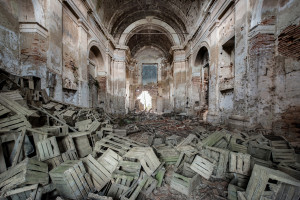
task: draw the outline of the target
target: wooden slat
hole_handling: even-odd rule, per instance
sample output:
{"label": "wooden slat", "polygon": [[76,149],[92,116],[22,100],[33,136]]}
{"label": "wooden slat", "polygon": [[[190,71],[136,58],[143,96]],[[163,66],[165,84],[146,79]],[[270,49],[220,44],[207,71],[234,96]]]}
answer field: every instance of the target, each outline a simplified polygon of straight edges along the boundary
{"label": "wooden slat", "polygon": [[212,173],[214,169],[215,165],[209,161],[197,155],[194,160],[190,167],[193,170],[199,174],[203,177],[208,180],[212,174]]}

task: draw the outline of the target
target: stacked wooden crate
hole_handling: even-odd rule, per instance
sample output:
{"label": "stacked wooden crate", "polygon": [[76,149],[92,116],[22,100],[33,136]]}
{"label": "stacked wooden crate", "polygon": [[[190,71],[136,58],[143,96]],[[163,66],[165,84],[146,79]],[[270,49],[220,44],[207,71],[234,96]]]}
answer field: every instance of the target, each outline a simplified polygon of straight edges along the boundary
{"label": "stacked wooden crate", "polygon": [[66,198],[73,199],[83,199],[87,198],[88,194],[89,193],[94,191],[94,187],[89,174],[86,171],[83,165],[82,161],[74,160],[70,160],[61,164],[57,167],[49,172],[51,179],[60,195]]}

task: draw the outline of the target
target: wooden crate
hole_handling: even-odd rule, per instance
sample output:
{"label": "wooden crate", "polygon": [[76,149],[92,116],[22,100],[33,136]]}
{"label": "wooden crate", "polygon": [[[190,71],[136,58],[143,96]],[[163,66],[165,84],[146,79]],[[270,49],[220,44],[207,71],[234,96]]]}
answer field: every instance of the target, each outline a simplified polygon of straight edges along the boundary
{"label": "wooden crate", "polygon": [[228,186],[228,200],[238,200],[238,191],[244,191],[246,190],[242,188],[230,183]]}
{"label": "wooden crate", "polygon": [[148,180],[148,175],[143,172],[142,172],[140,177],[139,180],[134,183],[126,192],[121,195],[120,199],[123,200],[135,200],[138,196],[146,184]]}
{"label": "wooden crate", "polygon": [[249,154],[238,153],[230,152],[229,163],[229,172],[234,172],[239,174],[248,175],[250,174],[251,166],[249,165],[251,165],[250,161],[251,157]]}
{"label": "wooden crate", "polygon": [[56,139],[56,137],[53,137],[37,142],[37,148],[40,162],[41,161],[48,160],[48,159],[56,157],[60,155],[60,153]]}
{"label": "wooden crate", "polygon": [[119,161],[123,160],[121,156],[120,156],[112,150],[108,149],[109,150],[105,151],[103,155],[96,160],[103,165],[105,169],[106,169],[111,173],[117,168]]}
{"label": "wooden crate", "polygon": [[247,146],[242,144],[238,144],[237,142],[238,138],[234,137],[231,137],[229,144],[229,149],[234,152],[245,153],[247,153]]}
{"label": "wooden crate", "polygon": [[185,163],[183,163],[185,164],[174,172],[172,177],[170,187],[187,196],[190,196],[192,192],[197,186],[200,180],[200,175],[196,173],[191,169],[189,164]]}
{"label": "wooden crate", "polygon": [[1,104],[9,109],[15,113],[18,114],[26,116],[30,116],[36,113],[36,111],[32,110],[30,110],[21,105],[15,101],[4,95],[0,95],[0,104]]}
{"label": "wooden crate", "polygon": [[108,135],[102,139],[100,141],[96,142],[94,150],[95,152],[103,154],[108,148],[114,151],[120,155],[123,156],[127,152],[134,147],[143,147],[148,146],[142,143],[136,142],[125,137],[119,136],[114,134],[110,134]]}
{"label": "wooden crate", "polygon": [[31,128],[31,126],[29,122],[27,120],[23,115],[13,115],[15,116],[8,117],[0,120],[0,129],[17,130],[19,130],[23,128]]}
{"label": "wooden crate", "polygon": [[160,162],[151,147],[135,147],[131,149],[129,149],[131,150],[124,155],[125,158],[129,158],[138,159],[147,175],[151,176],[154,171],[160,166]]}
{"label": "wooden crate", "polygon": [[223,148],[227,148],[231,135],[229,134],[225,131],[215,131],[215,132],[211,134],[206,138],[203,141],[202,139],[202,144],[205,145],[213,147]]}
{"label": "wooden crate", "polygon": [[269,143],[272,149],[272,156],[273,162],[284,163],[289,163],[291,164],[296,162],[295,151],[283,137],[279,136],[271,135],[267,135],[269,136],[265,136],[269,141]]}
{"label": "wooden crate", "polygon": [[91,125],[92,121],[91,119],[87,119],[87,120],[80,121],[75,123],[75,128],[77,128],[80,132],[88,130],[88,127],[90,123]]}
{"label": "wooden crate", "polygon": [[112,174],[102,165],[103,164],[98,162],[90,155],[86,156],[88,157],[83,158],[83,162],[86,168],[88,173],[90,174],[94,185],[96,190],[99,191],[109,182],[112,176]]}
{"label": "wooden crate", "polygon": [[264,145],[257,144],[256,142],[252,141],[249,142],[248,151],[248,155],[249,153],[252,157],[267,161],[269,161],[271,156],[271,147]]}
{"label": "wooden crate", "polygon": [[282,163],[277,166],[279,170],[299,180],[300,180],[300,163],[290,164]]}
{"label": "wooden crate", "polygon": [[111,197],[114,199],[120,199],[120,196],[126,192],[139,177],[141,168],[141,164],[136,162],[124,161],[120,161],[118,165],[116,170],[112,173],[113,180],[108,192],[107,196]]}
{"label": "wooden crate", "polygon": [[143,200],[148,198],[156,187],[157,187],[158,181],[155,179],[149,176],[145,184],[139,194],[137,198],[139,200]]}
{"label": "wooden crate", "polygon": [[167,164],[175,164],[177,161],[180,155],[180,152],[175,149],[175,148],[168,146],[163,146],[156,149],[156,150],[158,154],[161,161],[166,163]]}
{"label": "wooden crate", "polygon": [[292,177],[280,171],[271,169],[260,165],[255,165],[251,175],[250,180],[247,187],[245,195],[246,199],[259,199],[263,197],[274,199],[300,199],[300,182]]}
{"label": "wooden crate", "polygon": [[82,158],[92,153],[92,146],[91,148],[92,140],[90,143],[89,137],[91,133],[89,132],[77,132],[69,134],[73,139],[77,152],[79,157]]}
{"label": "wooden crate", "polygon": [[42,188],[37,186],[39,185],[38,184],[34,184],[34,185],[27,186],[20,188],[18,188],[14,190],[9,191],[5,193],[5,197],[9,197],[13,200],[21,200],[26,199],[37,200],[41,200],[42,194]]}
{"label": "wooden crate", "polygon": [[10,113],[10,110],[8,109],[4,106],[0,104],[0,116],[5,115],[5,114]]}
{"label": "wooden crate", "polygon": [[4,173],[0,174],[0,191],[1,193],[15,188],[19,186],[24,186],[28,184],[39,184],[46,185],[49,181],[48,171],[48,167],[47,164],[36,160],[33,158],[26,158],[21,162],[14,167],[13,167],[9,169]]}
{"label": "wooden crate", "polygon": [[217,148],[208,146],[206,146],[201,152],[201,156],[207,159],[212,161],[210,162],[215,162],[216,167],[215,167],[212,175],[216,178],[224,178],[225,174],[227,171],[227,167],[229,159],[229,151],[224,149]]}
{"label": "wooden crate", "polygon": [[61,154],[61,156],[63,161],[72,160],[78,160],[78,156],[76,151],[74,150],[69,150]]}
{"label": "wooden crate", "polygon": [[188,145],[192,145],[193,143],[195,147],[199,141],[199,140],[196,135],[192,134],[189,134],[188,137],[187,137],[176,146],[176,149],[180,149],[182,147]]}
{"label": "wooden crate", "polygon": [[49,170],[51,170],[58,166],[62,163],[63,163],[62,155],[61,157],[60,155],[58,156],[47,160],[43,161],[48,164],[49,168]]}
{"label": "wooden crate", "polygon": [[93,192],[94,191],[94,187],[89,175],[85,170],[82,161],[74,160],[70,160],[63,163],[54,169],[49,172],[51,179],[54,184],[56,189],[61,196],[66,198],[73,199],[86,199],[88,195],[89,192]]}
{"label": "wooden crate", "polygon": [[216,166],[215,166],[214,162],[210,162],[210,161],[197,155],[194,160],[190,167],[192,170],[196,172],[203,177],[208,180],[212,174],[213,171]]}

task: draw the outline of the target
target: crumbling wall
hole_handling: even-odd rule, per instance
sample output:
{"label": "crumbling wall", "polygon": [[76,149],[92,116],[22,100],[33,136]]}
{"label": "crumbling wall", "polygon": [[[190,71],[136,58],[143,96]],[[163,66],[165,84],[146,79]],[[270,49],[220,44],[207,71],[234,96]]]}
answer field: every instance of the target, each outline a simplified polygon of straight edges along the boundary
{"label": "crumbling wall", "polygon": [[19,9],[17,0],[13,0],[9,1],[1,1],[0,4],[0,68],[13,74],[20,75],[21,71],[19,59],[19,30],[18,17]]}

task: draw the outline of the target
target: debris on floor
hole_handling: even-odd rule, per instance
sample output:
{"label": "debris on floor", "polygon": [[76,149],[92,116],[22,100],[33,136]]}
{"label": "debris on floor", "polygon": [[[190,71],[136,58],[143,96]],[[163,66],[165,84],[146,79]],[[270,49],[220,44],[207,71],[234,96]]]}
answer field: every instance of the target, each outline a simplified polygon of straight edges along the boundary
{"label": "debris on floor", "polygon": [[297,151],[281,136],[251,132],[229,132],[225,128],[213,126],[182,114],[155,115],[150,113],[130,113],[124,116],[115,116],[105,113],[103,109],[81,108],[55,101],[49,98],[44,90],[33,90],[37,87],[31,79],[20,78],[18,83],[12,78],[3,80],[0,97],[0,191],[1,199],[89,199],[100,200],[119,199],[123,200],[146,199],[227,199],[233,200],[250,199],[292,199],[296,200],[300,198],[300,166]]}

